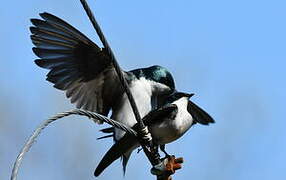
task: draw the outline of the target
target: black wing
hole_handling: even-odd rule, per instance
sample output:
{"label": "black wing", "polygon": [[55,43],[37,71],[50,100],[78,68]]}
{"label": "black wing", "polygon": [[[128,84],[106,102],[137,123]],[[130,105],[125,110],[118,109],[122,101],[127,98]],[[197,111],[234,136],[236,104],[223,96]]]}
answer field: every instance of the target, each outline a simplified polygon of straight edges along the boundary
{"label": "black wing", "polygon": [[[171,119],[175,118],[172,116],[175,116],[177,113],[178,109],[177,105],[173,104],[168,104],[160,108],[153,110],[150,112],[142,119],[144,123],[146,126],[150,126],[154,124],[159,123],[163,120],[167,118]],[[135,126],[137,129],[137,124]]]}
{"label": "black wing", "polygon": [[191,101],[189,99],[188,108],[187,106],[188,111],[192,116],[194,120],[194,123],[199,123],[204,125],[208,125],[209,123],[213,123],[215,122],[213,118],[210,115],[197,105]]}
{"label": "black wing", "polygon": [[[127,133],[122,137],[122,138],[113,144],[113,145],[104,156],[97,167],[94,173],[95,176],[99,176],[107,167],[117,159],[127,153],[133,147],[138,143],[137,138]],[[168,104],[168,105],[150,112],[142,119],[145,125],[148,126],[152,125],[152,124],[160,122],[162,119],[169,118],[175,114],[174,112],[177,111],[177,106],[172,104]],[[129,156],[127,157],[123,157],[123,167],[125,173],[127,163]],[[107,128],[100,131],[108,133],[112,132],[113,128]],[[137,131],[138,129],[138,124],[135,124],[132,128]]]}
{"label": "black wing", "polygon": [[118,80],[116,73],[105,50],[100,48],[79,31],[61,19],[49,13],[41,13],[40,15],[43,20],[37,19],[31,19],[31,21],[34,26],[30,27],[31,33],[32,33],[31,38],[34,45],[33,51],[40,59],[35,60],[35,63],[42,68],[51,69],[47,75],[47,80],[53,83],[55,88],[66,91],[66,96],[71,99],[71,103],[75,103],[78,108],[82,108],[91,111],[97,112],[104,115],[107,115],[113,104],[123,92]]}

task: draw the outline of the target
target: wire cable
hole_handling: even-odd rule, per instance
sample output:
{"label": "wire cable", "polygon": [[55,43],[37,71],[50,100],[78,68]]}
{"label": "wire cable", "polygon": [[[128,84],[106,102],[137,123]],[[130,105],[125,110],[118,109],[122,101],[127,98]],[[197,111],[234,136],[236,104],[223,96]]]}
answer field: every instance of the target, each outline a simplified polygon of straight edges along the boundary
{"label": "wire cable", "polygon": [[131,128],[123,124],[116,121],[94,112],[83,110],[77,109],[73,109],[75,110],[72,110],[56,114],[56,115],[46,120],[40,124],[29,138],[18,155],[14,164],[10,180],[15,180],[17,179],[18,171],[23,159],[24,155],[28,152],[35,141],[42,131],[51,123],[59,119],[72,115],[78,115],[85,116],[92,120],[92,121],[97,122],[97,120],[100,120],[105,122],[111,125],[135,136],[137,136],[137,132],[136,132]]}

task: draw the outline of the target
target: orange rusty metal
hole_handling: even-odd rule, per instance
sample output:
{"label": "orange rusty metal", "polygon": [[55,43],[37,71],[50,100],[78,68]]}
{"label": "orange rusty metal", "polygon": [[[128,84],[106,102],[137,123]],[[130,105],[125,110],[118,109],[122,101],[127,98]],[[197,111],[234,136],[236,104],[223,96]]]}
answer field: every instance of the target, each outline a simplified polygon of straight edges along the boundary
{"label": "orange rusty metal", "polygon": [[170,156],[169,158],[168,156],[167,162],[166,162],[164,171],[161,175],[157,175],[157,180],[172,180],[172,179],[171,175],[175,173],[175,171],[182,168],[183,159],[182,157],[178,158],[175,158],[175,156]]}

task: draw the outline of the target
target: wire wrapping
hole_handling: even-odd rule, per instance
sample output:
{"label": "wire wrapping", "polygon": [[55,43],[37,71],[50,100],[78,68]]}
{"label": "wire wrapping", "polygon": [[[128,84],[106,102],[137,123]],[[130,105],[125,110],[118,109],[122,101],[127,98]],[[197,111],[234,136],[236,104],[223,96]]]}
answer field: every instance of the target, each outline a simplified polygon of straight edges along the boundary
{"label": "wire wrapping", "polygon": [[142,139],[149,142],[150,141],[152,141],[152,136],[148,129],[148,127],[146,127],[142,129],[139,131],[139,133],[142,137]]}
{"label": "wire wrapping", "polygon": [[38,127],[29,138],[20,152],[14,164],[10,180],[16,180],[17,178],[18,171],[24,156],[30,149],[33,144],[42,131],[44,129],[51,123],[59,119],[72,115],[80,115],[85,116],[89,118],[93,121],[96,122],[96,120],[100,120],[105,122],[115,127],[125,131],[135,136],[137,136],[137,132],[136,132],[131,128],[123,124],[111,119],[97,113],[92,112],[84,110],[77,109],[73,109],[75,110],[72,110],[56,114],[56,115],[41,123]]}

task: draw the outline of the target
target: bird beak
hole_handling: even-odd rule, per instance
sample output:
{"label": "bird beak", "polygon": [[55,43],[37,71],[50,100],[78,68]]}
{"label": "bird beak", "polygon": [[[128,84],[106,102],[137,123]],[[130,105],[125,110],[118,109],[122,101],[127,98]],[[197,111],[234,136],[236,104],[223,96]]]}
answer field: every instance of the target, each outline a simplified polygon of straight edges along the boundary
{"label": "bird beak", "polygon": [[195,93],[188,94],[190,93],[179,92],[175,90],[170,96],[172,96],[177,93],[180,93],[182,95],[180,96],[191,98],[194,94]]}
{"label": "bird beak", "polygon": [[195,93],[187,94],[189,93],[185,93],[185,96],[189,98],[191,98],[194,94]]}

